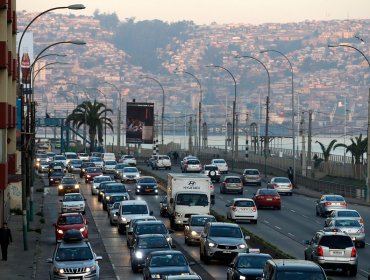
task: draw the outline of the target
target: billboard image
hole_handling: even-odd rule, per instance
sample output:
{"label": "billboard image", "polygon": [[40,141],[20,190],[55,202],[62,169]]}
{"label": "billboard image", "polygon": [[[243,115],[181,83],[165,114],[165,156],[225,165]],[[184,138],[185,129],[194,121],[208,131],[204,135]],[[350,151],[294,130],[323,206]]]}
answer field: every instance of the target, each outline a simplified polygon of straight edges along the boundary
{"label": "billboard image", "polygon": [[153,143],[154,121],[154,103],[147,103],[127,102],[126,127],[126,143],[132,143],[151,144]]}

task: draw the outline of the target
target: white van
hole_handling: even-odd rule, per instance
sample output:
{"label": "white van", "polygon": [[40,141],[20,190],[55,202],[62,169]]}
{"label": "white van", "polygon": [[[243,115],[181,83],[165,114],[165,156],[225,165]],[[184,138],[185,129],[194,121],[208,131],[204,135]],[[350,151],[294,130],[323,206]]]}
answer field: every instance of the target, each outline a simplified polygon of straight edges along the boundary
{"label": "white van", "polygon": [[114,153],[103,153],[102,156],[103,161],[112,160],[114,160],[115,162],[116,158],[116,157]]}

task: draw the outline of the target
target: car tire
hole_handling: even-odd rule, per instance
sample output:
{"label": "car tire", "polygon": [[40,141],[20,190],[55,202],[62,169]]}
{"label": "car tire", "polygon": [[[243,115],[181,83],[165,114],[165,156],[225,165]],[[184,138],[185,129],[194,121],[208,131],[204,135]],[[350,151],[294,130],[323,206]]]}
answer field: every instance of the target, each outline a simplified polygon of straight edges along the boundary
{"label": "car tire", "polygon": [[351,277],[355,277],[357,274],[357,266],[352,266],[354,267],[350,267],[349,270],[348,268],[349,274]]}
{"label": "car tire", "polygon": [[320,216],[320,214],[317,208],[316,209],[316,216]]}
{"label": "car tire", "polygon": [[134,265],[131,265],[131,266],[133,273],[138,273],[139,271],[138,267]]}
{"label": "car tire", "polygon": [[86,211],[84,211],[86,210],[82,211],[82,215],[85,215]]}
{"label": "car tire", "polygon": [[281,210],[281,206],[277,206],[276,208],[277,210]]}
{"label": "car tire", "polygon": [[252,225],[253,224],[257,224],[258,220],[251,220]]}
{"label": "car tire", "polygon": [[241,195],[243,195],[243,190],[242,190],[238,193]]}

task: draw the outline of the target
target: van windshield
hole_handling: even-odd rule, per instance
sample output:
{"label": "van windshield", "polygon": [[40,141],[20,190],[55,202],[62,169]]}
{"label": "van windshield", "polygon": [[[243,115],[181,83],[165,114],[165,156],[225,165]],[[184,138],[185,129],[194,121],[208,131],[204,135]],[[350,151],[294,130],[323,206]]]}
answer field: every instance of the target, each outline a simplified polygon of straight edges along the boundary
{"label": "van windshield", "polygon": [[324,280],[326,279],[322,272],[320,271],[278,271],[276,279],[279,280],[294,280],[298,279],[303,280],[313,280],[311,279],[320,280]]}
{"label": "van windshield", "polygon": [[176,203],[178,205],[197,206],[206,206],[209,204],[207,195],[205,194],[180,194],[177,196]]}
{"label": "van windshield", "polygon": [[349,236],[339,235],[331,235],[329,236],[323,236],[320,241],[319,244],[319,245],[331,248],[332,249],[343,249],[354,246],[352,241],[350,237]]}
{"label": "van windshield", "polygon": [[123,215],[138,214],[149,214],[148,211],[148,209],[146,205],[123,205],[122,209],[122,213]]}

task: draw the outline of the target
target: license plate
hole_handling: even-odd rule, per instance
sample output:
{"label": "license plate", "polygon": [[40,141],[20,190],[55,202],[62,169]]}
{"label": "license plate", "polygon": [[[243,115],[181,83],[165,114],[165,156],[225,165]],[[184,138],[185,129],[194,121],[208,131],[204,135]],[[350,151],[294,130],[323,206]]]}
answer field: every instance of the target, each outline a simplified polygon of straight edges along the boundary
{"label": "license plate", "polygon": [[272,201],[272,198],[266,198],[267,201]]}
{"label": "license plate", "polygon": [[232,252],[229,250],[223,250],[223,253],[227,254],[231,254]]}
{"label": "license plate", "polygon": [[150,192],[150,189],[147,189],[144,191],[149,192]]}
{"label": "license plate", "polygon": [[251,212],[251,209],[249,208],[239,208],[238,210],[242,212]]}
{"label": "license plate", "polygon": [[71,280],[80,280],[83,278],[79,277],[71,277],[67,279]]}
{"label": "license plate", "polygon": [[332,255],[336,255],[340,256],[344,255],[344,252],[342,251],[331,251],[330,254]]}

